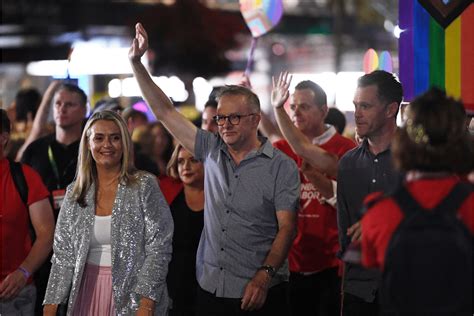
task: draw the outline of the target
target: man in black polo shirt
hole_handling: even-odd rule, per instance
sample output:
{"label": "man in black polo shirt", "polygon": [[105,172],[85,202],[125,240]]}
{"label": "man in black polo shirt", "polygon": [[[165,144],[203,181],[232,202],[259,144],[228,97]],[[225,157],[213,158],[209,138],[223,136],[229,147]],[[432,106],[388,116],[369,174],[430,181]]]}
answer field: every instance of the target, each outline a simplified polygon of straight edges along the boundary
{"label": "man in black polo shirt", "polygon": [[[364,199],[369,193],[377,191],[390,191],[397,183],[399,176],[395,171],[391,162],[390,144],[397,128],[396,118],[403,94],[400,82],[390,73],[378,70],[360,77],[353,102],[355,107],[355,121],[358,134],[363,140],[359,146],[345,154],[341,159],[338,166],[337,188],[338,232],[342,253],[352,241],[360,240],[360,211]],[[380,276],[377,272],[365,269],[358,265],[347,263],[345,265],[343,288],[343,315],[358,316],[380,315],[377,300]]]}
{"label": "man in black polo shirt", "polygon": [[[21,161],[29,165],[39,173],[46,186],[51,193],[52,203],[56,219],[65,193],[66,188],[73,180],[75,175],[79,144],[82,131],[83,122],[87,111],[87,97],[83,90],[75,85],[69,84],[62,84],[57,89],[54,95],[53,102],[53,113],[55,125],[55,133],[41,138],[35,141],[28,146],[23,154]],[[42,315],[42,303],[48,279],[50,267],[50,263],[46,262],[38,271],[35,279],[38,291],[37,296],[37,301],[35,315]]]}

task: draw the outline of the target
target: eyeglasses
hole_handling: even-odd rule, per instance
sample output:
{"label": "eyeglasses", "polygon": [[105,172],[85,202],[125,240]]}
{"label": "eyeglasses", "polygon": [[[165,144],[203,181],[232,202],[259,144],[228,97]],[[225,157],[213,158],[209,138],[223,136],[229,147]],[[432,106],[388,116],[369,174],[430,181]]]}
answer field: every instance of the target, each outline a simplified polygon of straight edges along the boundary
{"label": "eyeglasses", "polygon": [[240,119],[243,117],[252,116],[252,115],[256,115],[258,113],[256,113],[245,114],[247,115],[238,114],[222,115],[217,115],[213,117],[214,121],[216,122],[218,126],[222,126],[224,125],[226,120],[232,125],[237,125],[240,123]]}

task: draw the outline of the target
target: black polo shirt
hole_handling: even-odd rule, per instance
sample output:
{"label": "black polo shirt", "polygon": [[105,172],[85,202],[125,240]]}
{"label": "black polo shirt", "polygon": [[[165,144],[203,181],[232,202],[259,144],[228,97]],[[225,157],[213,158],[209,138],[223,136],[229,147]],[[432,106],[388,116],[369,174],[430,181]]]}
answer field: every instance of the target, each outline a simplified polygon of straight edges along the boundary
{"label": "black polo shirt", "polygon": [[[337,205],[339,238],[342,252],[344,252],[350,241],[346,234],[348,228],[360,220],[362,205],[365,197],[370,193],[379,191],[386,192],[393,190],[396,185],[400,180],[400,174],[394,170],[392,162],[390,148],[376,155],[370,152],[368,141],[364,140],[359,146],[347,152],[341,159],[338,166],[337,187]],[[354,295],[363,299],[368,302],[372,302],[374,300],[380,278],[380,274],[378,271],[365,269],[358,265],[346,264],[346,268],[344,282],[344,292]]]}
{"label": "black polo shirt", "polygon": [[[35,141],[28,146],[24,152],[21,161],[29,165],[38,172],[50,192],[59,189],[65,189],[73,180],[75,176],[77,161],[80,140],[78,140],[68,145],[64,145],[57,142],[56,139],[55,134],[50,134]],[[48,155],[49,146],[51,148],[58,172],[58,178],[56,175]]]}

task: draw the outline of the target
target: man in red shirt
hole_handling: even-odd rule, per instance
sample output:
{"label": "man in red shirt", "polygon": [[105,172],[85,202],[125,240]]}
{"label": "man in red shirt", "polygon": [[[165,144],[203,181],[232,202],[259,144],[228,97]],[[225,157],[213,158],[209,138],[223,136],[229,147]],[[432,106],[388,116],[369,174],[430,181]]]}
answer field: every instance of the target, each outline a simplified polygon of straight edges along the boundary
{"label": "man in red shirt", "polygon": [[283,73],[275,84],[272,93],[272,101],[278,125],[286,140],[277,141],[273,145],[296,161],[300,169],[301,186],[300,207],[298,214],[297,234],[289,254],[290,274],[290,303],[293,315],[340,315],[340,292],[339,261],[336,254],[339,249],[334,189],[337,161],[345,152],[355,147],[355,142],[340,135],[333,126],[324,123],[328,111],[326,94],[320,86],[311,81],[303,81],[296,85],[291,104],[289,117],[283,106],[289,96],[288,89],[289,84],[288,73]]}
{"label": "man in red shirt", "polygon": [[[5,111],[1,109],[1,121],[0,178],[2,192],[0,196],[0,228],[1,242],[0,309],[2,315],[33,315],[36,297],[36,290],[32,282],[31,276],[46,259],[51,251],[54,231],[54,219],[52,209],[48,198],[49,194],[40,177],[33,169],[25,165],[21,166],[28,188],[27,206],[24,204],[16,187],[10,171],[10,161],[5,158],[4,151],[5,147],[9,140],[10,134],[10,122]],[[29,223],[30,219],[36,236],[36,240],[32,243],[29,231]]]}

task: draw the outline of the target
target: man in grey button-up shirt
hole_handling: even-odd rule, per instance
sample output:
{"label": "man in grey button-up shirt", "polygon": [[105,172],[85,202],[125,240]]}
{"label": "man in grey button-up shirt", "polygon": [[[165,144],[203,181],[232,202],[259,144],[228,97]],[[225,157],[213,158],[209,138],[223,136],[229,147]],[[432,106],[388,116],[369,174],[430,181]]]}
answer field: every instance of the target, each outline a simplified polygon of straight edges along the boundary
{"label": "man in grey button-up shirt", "polygon": [[140,60],[148,45],[146,32],[141,24],[137,24],[135,38],[129,53],[131,64],[143,95],[157,117],[182,145],[205,164],[205,209],[204,226],[197,255],[197,278],[201,288],[198,295],[199,315],[239,315],[244,311],[259,311],[254,315],[287,315],[285,282],[288,278],[287,255],[295,234],[296,212],[299,202],[300,182],[296,163],[278,150],[273,148],[267,140],[256,135],[260,117],[260,107],[258,97],[245,87],[229,86],[221,91],[215,120],[219,127],[218,135],[198,129],[174,108],[169,99],[153,81]]}

